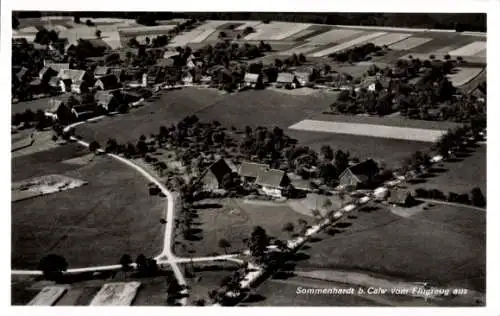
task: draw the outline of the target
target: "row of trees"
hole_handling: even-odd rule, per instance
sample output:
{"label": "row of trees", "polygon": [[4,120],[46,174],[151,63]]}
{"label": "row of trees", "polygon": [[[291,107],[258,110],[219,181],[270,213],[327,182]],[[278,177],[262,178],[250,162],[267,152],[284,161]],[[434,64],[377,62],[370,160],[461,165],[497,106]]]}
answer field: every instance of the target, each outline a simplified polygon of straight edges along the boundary
{"label": "row of trees", "polygon": [[[330,54],[329,57],[336,61],[341,62],[347,62],[351,63],[356,62],[367,60],[371,54],[376,54],[374,55],[380,56],[384,54],[384,50],[382,47],[374,45],[373,43],[367,43],[359,46],[338,52]],[[387,49],[387,47],[384,48]]]}
{"label": "row of trees", "polygon": [[478,207],[486,207],[486,199],[480,188],[476,187],[471,190],[470,194],[464,193],[458,194],[454,192],[450,192],[446,195],[441,191],[436,189],[428,190],[421,188],[416,189],[415,192],[417,197],[424,198],[440,200],[445,200],[449,202],[455,203],[466,204],[471,204]]}

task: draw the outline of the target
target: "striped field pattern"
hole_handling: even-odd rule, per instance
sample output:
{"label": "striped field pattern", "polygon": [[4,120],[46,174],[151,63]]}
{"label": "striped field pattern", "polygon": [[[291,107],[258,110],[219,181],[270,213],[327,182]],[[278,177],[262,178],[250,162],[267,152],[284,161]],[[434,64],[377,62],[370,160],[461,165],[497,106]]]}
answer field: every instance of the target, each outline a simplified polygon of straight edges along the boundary
{"label": "striped field pattern", "polygon": [[374,45],[379,46],[390,45],[403,40],[411,36],[412,36],[412,34],[404,33],[389,33],[387,34],[382,36],[374,39],[375,40],[371,41]]}
{"label": "striped field pattern", "polygon": [[307,44],[307,43],[279,53],[285,55],[302,54],[306,54],[315,50],[321,47],[323,45],[315,44]]}
{"label": "striped field pattern", "polygon": [[461,86],[467,83],[480,74],[483,69],[481,68],[459,68],[456,74],[447,75],[449,79],[454,86],[457,87]]}
{"label": "striped field pattern", "polygon": [[318,44],[322,44],[333,43],[338,42],[342,40],[359,34],[360,35],[367,32],[358,30],[346,29],[335,29],[316,36],[312,37],[308,39],[308,42]]}
{"label": "striped field pattern", "polygon": [[381,36],[387,34],[384,32],[376,32],[374,33],[370,33],[363,36],[358,37],[354,39],[332,47],[311,54],[308,56],[315,57],[321,57],[347,49],[351,47],[369,42],[373,39]]}
{"label": "striped field pattern", "polygon": [[432,38],[416,37],[411,37],[401,41],[389,46],[389,48],[390,48],[394,50],[407,50],[412,49],[419,46],[432,40]]}
{"label": "striped field pattern", "polygon": [[246,40],[281,40],[292,35],[302,31],[308,28],[311,24],[299,23],[277,22],[272,22],[268,24],[261,24],[256,27],[256,32],[250,34],[245,37]]}
{"label": "striped field pattern", "polygon": [[445,130],[434,130],[415,128],[400,127],[379,125],[336,122],[329,121],[307,120],[303,120],[289,127],[290,129],[306,131],[344,134],[384,138],[399,139],[411,141],[434,142],[447,132]]}
{"label": "striped field pattern", "polygon": [[114,283],[108,283],[103,286],[95,296],[90,303],[91,306],[128,306],[132,303],[141,284],[140,282],[118,282]]}
{"label": "striped field pattern", "polygon": [[57,301],[67,290],[67,286],[47,286],[42,289],[27,305],[40,306],[50,306],[54,305]]}
{"label": "striped field pattern", "polygon": [[472,56],[480,52],[485,49],[486,49],[486,41],[476,41],[449,52],[450,55],[455,56]]}

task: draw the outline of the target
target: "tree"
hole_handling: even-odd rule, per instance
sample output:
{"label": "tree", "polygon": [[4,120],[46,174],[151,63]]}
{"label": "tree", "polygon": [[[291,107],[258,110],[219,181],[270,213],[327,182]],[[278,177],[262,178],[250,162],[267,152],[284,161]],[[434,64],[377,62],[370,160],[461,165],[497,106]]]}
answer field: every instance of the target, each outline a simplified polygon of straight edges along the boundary
{"label": "tree", "polygon": [[100,144],[96,141],[94,141],[89,144],[89,150],[94,153],[100,148]]}
{"label": "tree", "polygon": [[140,272],[144,271],[147,264],[147,259],[144,254],[139,254],[136,259],[135,261],[137,268],[137,270],[142,271]]}
{"label": "tree", "polygon": [[321,148],[321,153],[326,160],[332,160],[334,156],[334,153],[332,149],[329,145],[323,145]]}
{"label": "tree", "polygon": [[308,224],[308,222],[307,221],[303,219],[299,219],[298,222],[298,223],[301,228],[301,233],[304,233],[307,228]]}
{"label": "tree", "polygon": [[101,38],[101,31],[99,30],[97,30],[96,29],[95,34],[97,38]]}
{"label": "tree", "polygon": [[122,269],[125,273],[126,272],[130,270],[130,266],[133,262],[133,261],[130,255],[126,254],[124,254],[120,259],[120,261],[119,262],[122,267]]}
{"label": "tree", "polygon": [[218,246],[223,249],[224,249],[225,253],[227,254],[227,248],[231,247],[231,245],[229,241],[223,238],[221,238],[218,243]]}
{"label": "tree", "polygon": [[49,254],[41,259],[38,265],[38,269],[42,271],[44,276],[47,280],[60,281],[63,275],[63,272],[67,270],[68,264],[65,258],[59,255],[55,254]]}
{"label": "tree", "polygon": [[285,223],[282,229],[283,231],[287,232],[292,235],[294,232],[295,228],[292,222],[288,222],[286,223]]}
{"label": "tree", "polygon": [[264,254],[266,249],[269,244],[269,237],[266,232],[265,229],[260,226],[256,226],[253,230],[250,237],[249,242],[249,247],[251,252],[254,257],[258,259],[262,259],[262,257]]}
{"label": "tree", "polygon": [[175,301],[178,297],[179,296],[179,292],[182,290],[182,286],[180,285],[175,277],[169,277],[167,280],[167,302],[171,304],[175,303]]}
{"label": "tree", "polygon": [[342,172],[348,167],[349,163],[349,153],[347,152],[343,152],[342,150],[338,150],[336,153],[335,158],[335,164],[334,162],[336,169],[340,172]]}
{"label": "tree", "polygon": [[87,19],[86,22],[85,22],[88,27],[90,27],[94,26],[94,23],[89,19]]}
{"label": "tree", "polygon": [[114,153],[117,152],[118,148],[118,144],[116,140],[112,138],[109,138],[106,145],[106,152]]}
{"label": "tree", "polygon": [[471,199],[472,205],[480,207],[485,207],[486,205],[486,199],[482,192],[480,188],[476,187],[477,188],[472,189],[471,194]]}

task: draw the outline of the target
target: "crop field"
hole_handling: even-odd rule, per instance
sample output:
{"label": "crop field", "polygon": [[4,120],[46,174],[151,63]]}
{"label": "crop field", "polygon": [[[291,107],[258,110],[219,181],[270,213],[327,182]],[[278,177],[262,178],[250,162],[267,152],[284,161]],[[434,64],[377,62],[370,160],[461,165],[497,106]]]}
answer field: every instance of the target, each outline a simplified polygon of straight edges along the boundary
{"label": "crop field", "polygon": [[425,216],[431,213],[439,213],[442,206],[435,206],[427,213],[422,213],[413,217],[403,218],[392,214],[389,210],[375,206],[369,206],[355,214],[353,218],[347,218],[336,224],[333,231],[318,242],[309,244],[311,248],[303,251],[311,258],[297,263],[297,269],[338,269],[350,271],[359,271],[403,279],[410,282],[419,281],[437,282],[440,286],[449,286],[464,287],[484,293],[485,269],[485,231],[484,218],[475,220],[474,217],[486,215],[477,213],[473,216],[467,213],[470,209],[448,208],[447,213],[440,216]]}
{"label": "crop field", "polygon": [[348,38],[356,36],[360,36],[367,32],[358,30],[346,29],[335,29],[328,31],[313,37],[308,38],[307,41],[314,44],[324,44],[340,42]]}
{"label": "crop field", "polygon": [[168,32],[176,27],[175,25],[156,25],[158,26],[140,27],[136,27],[122,28],[120,29],[120,33],[126,36],[152,35],[160,34],[168,34]]}
{"label": "crop field", "polygon": [[116,283],[109,283],[105,284],[90,303],[91,306],[129,306],[133,301],[136,295],[137,291],[141,284],[138,282],[118,282]]}
{"label": "crop field", "polygon": [[235,28],[236,31],[242,31],[246,28],[249,27],[255,28],[261,24],[263,23],[260,21],[238,21],[240,22],[244,23],[243,24]]}
{"label": "crop field", "polygon": [[319,35],[326,32],[331,31],[332,27],[328,25],[310,25],[308,28],[294,34],[286,38],[285,40],[291,40],[299,42],[305,41],[311,38]]}
{"label": "crop field", "polygon": [[311,57],[321,57],[347,49],[351,47],[370,42],[371,40],[386,34],[385,32],[373,32],[375,33],[370,33],[356,38],[352,40],[345,42],[342,43],[326,49],[310,54]]}
{"label": "crop field", "polygon": [[63,286],[47,286],[42,289],[27,305],[42,306],[50,306],[54,305],[61,296],[67,291],[67,287]]}
{"label": "crop field", "polygon": [[225,96],[216,91],[205,89],[187,88],[177,90],[173,90],[162,93],[158,99],[132,111],[125,115],[120,115],[88,124],[84,124],[76,128],[76,133],[82,136],[87,141],[97,140],[100,144],[105,144],[108,138],[114,138],[119,142],[126,142],[131,141],[135,143],[141,135],[149,136],[152,133],[157,133],[161,125],[168,126],[179,121],[185,117],[212,105]]}
{"label": "crop field", "polygon": [[319,132],[336,133],[354,135],[398,139],[411,141],[430,142],[434,142],[447,132],[444,130],[433,130],[413,128],[366,124],[351,123],[311,120],[303,120],[289,127],[291,129],[307,131]]}
{"label": "crop field", "polygon": [[46,97],[47,98],[41,98],[29,101],[24,101],[16,103],[11,103],[11,108],[12,114],[18,113],[22,113],[28,109],[36,113],[37,110],[47,110],[49,107],[49,102],[50,98]]}
{"label": "crop field", "polygon": [[307,54],[312,52],[315,50],[320,50],[326,45],[318,44],[311,44],[307,43],[295,47],[289,50],[279,52],[280,55]]}
{"label": "crop field", "polygon": [[[149,196],[147,181],[134,171],[108,157],[100,156],[86,166],[77,168],[73,165],[65,165],[64,175],[88,181],[88,185],[70,190],[12,203],[12,267],[19,269],[34,269],[42,257],[50,253],[56,253],[65,257],[71,267],[75,268],[103,264],[116,264],[124,252],[136,257],[140,252],[150,257],[158,254],[162,248],[164,226],[158,220],[164,216],[165,200]],[[33,167],[42,168],[37,172],[43,174],[55,173],[55,170],[45,170],[43,166],[50,166],[49,161],[43,164],[35,163]],[[17,168],[14,162],[13,177],[20,168],[25,169],[31,164],[23,164]],[[48,154],[47,161],[54,156]]]}
{"label": "crop field", "polygon": [[89,305],[92,299],[97,293],[100,289],[96,287],[84,287],[74,286],[68,290],[61,299],[60,298],[54,306],[85,306]]}
{"label": "crop field", "polygon": [[449,75],[448,76],[448,77],[451,82],[455,87],[459,87],[467,83],[472,80],[477,76],[483,71],[483,68],[458,68],[456,73]]}
{"label": "crop field", "polygon": [[486,41],[476,41],[454,50],[448,53],[452,56],[472,56],[486,49]]}
{"label": "crop field", "polygon": [[262,226],[270,236],[273,236],[279,239],[290,239],[288,233],[282,231],[283,225],[287,222],[292,222],[297,226],[298,219],[304,219],[311,222],[311,218],[298,213],[294,211],[285,203],[272,205],[253,204],[237,199],[226,199],[222,200],[206,200],[200,201],[201,205],[205,204],[208,207],[199,206],[198,212],[200,225],[195,227],[201,231],[197,234],[202,240],[192,242],[192,250],[191,255],[188,248],[176,247],[176,253],[180,256],[192,256],[192,252],[198,256],[209,255],[215,253],[224,253],[224,249],[218,247],[218,241],[223,238],[229,241],[232,245],[226,250],[229,252],[235,252],[247,249],[247,247],[243,240],[249,237],[254,227],[258,225]]}
{"label": "crop field", "polygon": [[387,34],[376,38],[372,41],[369,41],[372,43],[377,46],[379,46],[390,45],[403,40],[411,36],[412,36],[412,34],[406,33],[389,33]]}
{"label": "crop field", "polygon": [[487,191],[487,183],[486,146],[481,146],[477,148],[466,157],[460,158],[456,161],[443,163],[443,168],[447,171],[440,173],[436,173],[434,177],[426,178],[424,183],[415,184],[413,188],[437,189],[446,193],[450,192],[461,193],[470,193],[474,187],[479,187],[485,196]]}
{"label": "crop field", "polygon": [[397,50],[410,50],[426,43],[432,40],[432,38],[422,37],[410,37],[406,39],[389,46],[390,49]]}
{"label": "crop field", "polygon": [[254,27],[256,30],[256,32],[250,34],[245,37],[246,40],[281,40],[306,29],[310,26],[310,24],[300,23],[276,22],[273,21],[267,24],[260,24]]}
{"label": "crop field", "polygon": [[213,27],[207,26],[204,24],[194,29],[180,34],[174,37],[168,46],[184,46],[190,43],[200,43],[207,39],[212,33],[216,32],[216,29]]}
{"label": "crop field", "polygon": [[59,37],[62,38],[67,38],[69,43],[73,43],[78,41],[78,39],[88,39],[97,38],[95,33],[99,29],[96,27],[89,27],[85,25],[81,25],[74,28],[67,29],[61,32],[60,31]]}

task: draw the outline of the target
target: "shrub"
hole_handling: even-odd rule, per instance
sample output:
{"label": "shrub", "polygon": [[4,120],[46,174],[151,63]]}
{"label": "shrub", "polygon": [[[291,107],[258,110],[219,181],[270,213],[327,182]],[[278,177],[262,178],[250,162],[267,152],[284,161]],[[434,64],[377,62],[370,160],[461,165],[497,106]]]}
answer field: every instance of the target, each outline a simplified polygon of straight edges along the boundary
{"label": "shrub", "polygon": [[459,198],[459,195],[458,194],[453,192],[449,192],[447,200],[449,201],[447,202],[458,202]]}
{"label": "shrub", "polygon": [[422,188],[419,188],[415,190],[415,195],[418,197],[425,198],[429,198],[429,192],[426,190]]}
{"label": "shrub", "polygon": [[430,195],[429,197],[433,199],[442,200],[446,200],[445,194],[441,191],[436,189],[434,189],[430,191]]}
{"label": "shrub", "polygon": [[463,204],[470,204],[471,200],[470,202],[469,195],[466,193],[458,195],[457,202]]}

